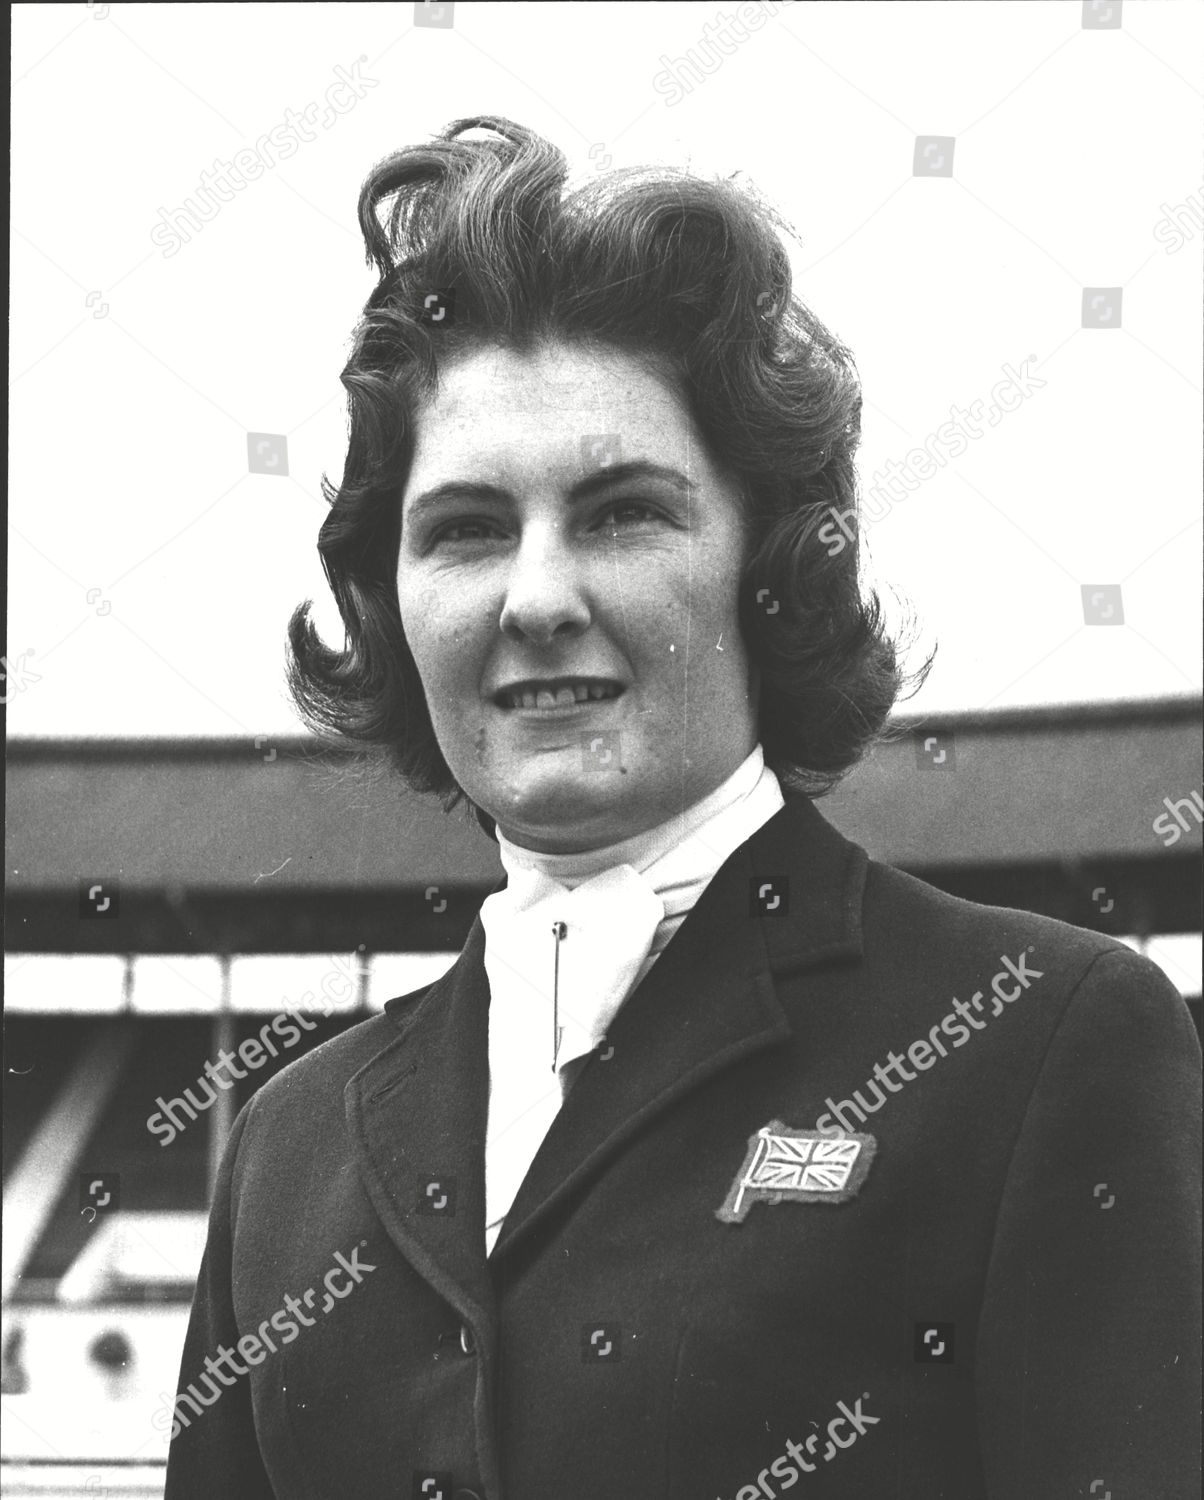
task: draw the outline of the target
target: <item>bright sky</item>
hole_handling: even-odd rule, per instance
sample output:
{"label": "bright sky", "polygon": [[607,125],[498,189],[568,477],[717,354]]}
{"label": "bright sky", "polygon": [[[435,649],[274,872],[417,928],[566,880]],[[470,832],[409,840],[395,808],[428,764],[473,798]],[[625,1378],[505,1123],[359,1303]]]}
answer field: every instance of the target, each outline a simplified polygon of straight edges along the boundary
{"label": "bright sky", "polygon": [[[477,4],[385,5],[28,5],[14,8],[8,708],[11,734],[268,734],[299,728],[281,688],[285,621],[298,599],[314,597],[328,637],[342,639],[315,554],[322,471],[338,481],[346,448],[341,370],[354,322],[373,283],[354,216],[359,185],[374,161],[466,114],[505,114],[554,139],[582,175],[607,165],[670,162],[709,176],[745,172],[800,231],[796,291],[856,353],[865,392],[862,477],[907,464],[906,498],[880,505],[868,530],[872,572],[908,602],[941,655],[916,708],[933,710],[1199,692],[1202,194],[1199,157],[1204,11],[1185,0],[810,4]],[[320,121],[288,159],[247,165],[229,202],[171,255],[159,217],[197,198],[201,176],[307,111]],[[969,412],[1015,371],[1028,388],[953,457],[935,436],[956,407]],[[248,473],[248,432],[287,437],[287,473]],[[927,444],[946,455],[938,469],[913,453]],[[710,76],[688,74],[691,52]]]}

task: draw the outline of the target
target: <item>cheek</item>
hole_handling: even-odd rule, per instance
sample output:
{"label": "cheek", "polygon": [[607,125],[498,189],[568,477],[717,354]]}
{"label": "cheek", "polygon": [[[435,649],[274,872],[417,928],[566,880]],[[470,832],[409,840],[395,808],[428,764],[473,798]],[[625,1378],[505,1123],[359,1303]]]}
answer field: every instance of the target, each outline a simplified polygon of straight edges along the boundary
{"label": "cheek", "polygon": [[738,538],[733,537],[730,552],[726,552],[721,559],[717,560],[707,583],[707,598],[712,620],[717,621],[722,627],[732,630],[736,629],[739,613],[739,600],[742,577],[740,544]]}
{"label": "cheek", "polygon": [[739,575],[722,547],[697,550],[693,559],[675,555],[666,566],[647,569],[642,577],[628,576],[622,588],[609,590],[604,611],[607,625],[643,670],[672,681],[688,670],[730,670],[734,659],[743,659],[738,606]]}
{"label": "cheek", "polygon": [[721,631],[731,634],[737,627],[740,576],[730,557],[722,551],[708,556],[696,557],[688,581],[684,579],[676,609],[684,619],[688,612],[692,636],[699,639],[705,636],[711,637],[711,647]]}
{"label": "cheek", "polygon": [[723,678],[743,681],[749,673],[749,657],[740,625],[739,612],[740,575],[733,567],[728,556],[716,558],[712,568],[695,572],[691,618],[691,666],[706,673],[709,679]]}
{"label": "cheek", "polygon": [[399,588],[399,609],[404,635],[420,675],[425,682],[436,661],[439,636],[437,625],[437,617],[432,610],[432,602],[427,596],[411,597]]}
{"label": "cheek", "polygon": [[483,625],[484,613],[465,597],[465,591],[452,585],[409,587],[399,580],[399,605],[404,633],[425,691],[432,714],[438,717],[460,713],[470,698],[475,705],[490,637]]}

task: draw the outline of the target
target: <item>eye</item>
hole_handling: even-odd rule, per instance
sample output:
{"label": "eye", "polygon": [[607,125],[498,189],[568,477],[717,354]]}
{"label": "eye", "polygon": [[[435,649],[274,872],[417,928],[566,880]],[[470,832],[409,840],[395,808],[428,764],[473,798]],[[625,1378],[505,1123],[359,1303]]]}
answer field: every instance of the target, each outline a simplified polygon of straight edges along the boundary
{"label": "eye", "polygon": [[649,522],[654,522],[660,519],[660,512],[648,505],[638,501],[629,500],[611,504],[600,514],[599,524],[603,529],[612,531]]}
{"label": "eye", "polygon": [[479,518],[470,518],[449,523],[438,529],[430,538],[429,545],[433,547],[448,543],[452,545],[479,542],[486,539],[486,533],[501,534],[495,523]]}

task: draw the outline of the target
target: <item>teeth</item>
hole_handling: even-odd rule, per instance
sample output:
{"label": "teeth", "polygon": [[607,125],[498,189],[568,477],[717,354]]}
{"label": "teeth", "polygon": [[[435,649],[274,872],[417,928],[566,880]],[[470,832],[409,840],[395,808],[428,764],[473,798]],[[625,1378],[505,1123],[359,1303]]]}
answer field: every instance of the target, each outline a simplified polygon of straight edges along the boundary
{"label": "teeth", "polygon": [[571,685],[567,685],[554,691],[550,689],[528,690],[507,693],[506,704],[513,709],[546,709],[614,698],[618,695],[616,687],[611,684],[599,684],[580,682]]}

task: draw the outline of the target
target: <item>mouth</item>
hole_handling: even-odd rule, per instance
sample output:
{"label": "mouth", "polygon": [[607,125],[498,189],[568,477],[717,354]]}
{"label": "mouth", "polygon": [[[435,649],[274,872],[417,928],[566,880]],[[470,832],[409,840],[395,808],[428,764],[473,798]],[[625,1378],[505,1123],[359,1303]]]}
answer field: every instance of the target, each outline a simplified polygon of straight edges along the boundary
{"label": "mouth", "polygon": [[495,705],[504,710],[570,710],[589,703],[617,699],[626,690],[622,684],[610,679],[575,677],[563,677],[551,679],[531,679],[513,683],[499,690],[492,698]]}

